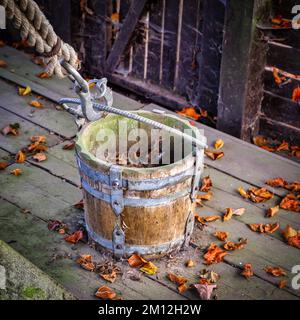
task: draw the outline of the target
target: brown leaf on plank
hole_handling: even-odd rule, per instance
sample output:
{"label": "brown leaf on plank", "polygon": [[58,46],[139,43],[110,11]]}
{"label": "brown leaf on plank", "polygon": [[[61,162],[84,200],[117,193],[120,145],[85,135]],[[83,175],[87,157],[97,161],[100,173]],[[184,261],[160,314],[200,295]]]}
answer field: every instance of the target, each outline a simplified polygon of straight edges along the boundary
{"label": "brown leaf on plank", "polygon": [[205,264],[212,264],[222,262],[225,256],[226,254],[227,256],[227,252],[222,249],[215,244],[216,243],[211,243],[209,247],[204,255]]}
{"label": "brown leaf on plank", "polygon": [[233,213],[233,209],[231,208],[226,208],[226,211],[223,217],[223,221],[229,221],[232,217]]}
{"label": "brown leaf on plank", "polygon": [[84,202],[82,198],[80,201],[73,205],[73,207],[75,207],[77,209],[83,210],[84,208]]}
{"label": "brown leaf on plank", "polygon": [[10,172],[10,173],[14,175],[14,176],[18,176],[22,174],[22,170],[18,168],[15,169]]}
{"label": "brown leaf on plank", "polygon": [[18,92],[20,96],[26,96],[30,94],[31,92],[32,91],[30,86],[28,86],[24,88],[22,87],[18,87]]}
{"label": "brown leaf on plank", "polygon": [[37,108],[43,108],[43,104],[40,102],[36,100],[32,100],[29,104],[31,106]]}
{"label": "brown leaf on plank", "polygon": [[31,144],[27,147],[28,152],[36,152],[47,151],[48,149],[48,147],[44,144],[43,144],[38,141],[35,142]]}
{"label": "brown leaf on plank", "polygon": [[264,136],[258,135],[254,137],[253,138],[253,143],[257,146],[261,147],[266,145],[267,144],[267,140]]}
{"label": "brown leaf on plank", "polygon": [[127,260],[130,266],[135,268],[139,268],[146,264],[147,262],[148,261],[144,259],[144,258],[137,254],[134,254],[130,256],[128,260]]}
{"label": "brown leaf on plank", "polygon": [[219,231],[217,231],[213,234],[221,241],[226,241],[229,235],[229,232]]}
{"label": "brown leaf on plank", "polygon": [[288,191],[296,192],[300,191],[300,181],[294,181],[296,182],[288,183],[285,185],[285,189],[290,190]]}
{"label": "brown leaf on plank", "polygon": [[279,85],[280,84],[284,81],[287,79],[283,76],[280,76],[279,73],[279,69],[274,67],[273,68],[273,76],[275,83]]}
{"label": "brown leaf on plank", "polygon": [[36,135],[38,136],[32,136],[30,137],[30,141],[34,143],[35,142],[41,143],[45,143],[46,141],[46,137],[44,136],[40,136]]}
{"label": "brown leaf on plank", "polygon": [[4,170],[5,168],[9,166],[9,163],[7,162],[0,162],[0,170]]}
{"label": "brown leaf on plank", "polygon": [[217,285],[213,284],[194,284],[193,286],[196,288],[201,299],[202,300],[210,300],[214,289],[217,288]]}
{"label": "brown leaf on plank", "polygon": [[292,94],[292,99],[294,102],[298,102],[300,99],[300,87],[296,87],[298,88],[294,88]]}
{"label": "brown leaf on plank", "polygon": [[241,275],[243,275],[246,279],[250,279],[253,275],[254,274],[253,272],[252,265],[249,263],[248,263],[244,265],[243,270],[241,273]]}
{"label": "brown leaf on plank", "polygon": [[61,148],[64,150],[73,150],[75,146],[75,141],[69,141]]}
{"label": "brown leaf on plank", "polygon": [[117,294],[110,288],[106,286],[101,286],[97,291],[95,294],[96,297],[106,300],[115,300],[117,298]]}
{"label": "brown leaf on plank", "polygon": [[278,213],[279,209],[279,205],[277,205],[277,206],[269,208],[267,211],[267,217],[273,217]]}
{"label": "brown leaf on plank", "polygon": [[254,188],[254,187],[248,190],[250,198],[253,201],[251,202],[259,203],[264,202],[272,198],[274,194],[265,188]]}
{"label": "brown leaf on plank", "polygon": [[274,267],[268,266],[264,268],[265,271],[270,274],[276,277],[284,276],[287,275],[286,270],[285,272],[282,268],[278,267]]}
{"label": "brown leaf on plank", "polygon": [[226,242],[223,246],[224,248],[225,249],[229,251],[239,250],[243,248],[244,248],[244,247],[247,243],[247,239],[242,239],[237,243],[235,243],[231,241]]}
{"label": "brown leaf on plank", "polygon": [[279,229],[279,225],[280,226],[278,222],[271,224],[248,224],[248,225],[252,231],[258,232],[261,233],[270,233],[270,234],[275,232],[275,231]]}
{"label": "brown leaf on plank", "polygon": [[289,146],[288,142],[284,141],[280,144],[280,145],[275,148],[277,152],[282,151],[289,151]]}
{"label": "brown leaf on plank", "polygon": [[206,178],[205,176],[202,180],[202,184],[200,188],[200,191],[203,192],[207,192],[211,189],[212,185],[212,181],[208,175]]}
{"label": "brown leaf on plank", "polygon": [[7,67],[7,63],[3,60],[0,59],[0,68],[6,68]]}
{"label": "brown leaf on plank", "polygon": [[287,283],[287,280],[281,280],[278,284],[278,288],[280,289],[284,289],[282,288],[286,287]]}
{"label": "brown leaf on plank", "polygon": [[280,208],[287,210],[293,211],[296,212],[300,212],[300,200],[293,194],[289,194],[285,196],[280,203]]}
{"label": "brown leaf on plank", "polygon": [[249,194],[241,187],[239,187],[238,190],[239,193],[243,198],[248,199],[249,198]]}
{"label": "brown leaf on plank", "polygon": [[15,124],[10,124],[2,129],[1,132],[4,135],[11,135],[9,134],[16,136],[19,134],[19,130],[20,126],[19,123],[13,123]]}
{"label": "brown leaf on plank", "polygon": [[224,152],[220,151],[215,151],[207,149],[205,149],[204,153],[206,153],[204,154],[213,160],[217,160],[223,157],[224,156]]}
{"label": "brown leaf on plank", "polygon": [[176,275],[173,273],[168,273],[168,276],[169,280],[177,284],[178,284],[178,286],[177,288],[180,293],[182,293],[187,290],[188,286],[186,285],[187,279],[181,276]]}
{"label": "brown leaf on plank", "polygon": [[285,186],[287,183],[283,178],[279,177],[277,178],[271,179],[267,181],[266,180],[266,184],[272,187],[285,187]]}
{"label": "brown leaf on plank", "polygon": [[100,274],[100,278],[101,277],[105,280],[111,283],[114,283],[116,281],[117,277],[117,273],[113,270],[111,273],[107,274]]}
{"label": "brown leaf on plank", "polygon": [[190,259],[185,263],[186,267],[190,268],[194,266],[194,264],[193,260]]}
{"label": "brown leaf on plank", "polygon": [[36,75],[36,76],[42,79],[47,79],[52,77],[46,72],[42,72]]}
{"label": "brown leaf on plank", "polygon": [[198,113],[195,108],[191,107],[186,107],[181,110],[176,112],[177,114],[185,116],[191,118],[195,120],[198,120],[201,116],[202,115]]}
{"label": "brown leaf on plank", "polygon": [[224,141],[221,139],[217,139],[214,144],[214,148],[217,149],[221,149],[224,145]]}
{"label": "brown leaf on plank", "polygon": [[197,204],[201,204],[202,202],[202,200],[207,201],[211,200],[212,199],[213,193],[211,192],[209,192],[205,194],[197,194],[196,197],[196,202]]}
{"label": "brown leaf on plank", "polygon": [[90,255],[81,255],[76,261],[82,268],[88,271],[94,271],[96,266],[95,263],[92,262],[92,256]]}
{"label": "brown leaf on plank", "polygon": [[282,233],[284,237],[288,243],[290,245],[300,249],[300,230],[298,230],[298,231],[292,228],[291,226],[287,225],[285,229],[284,229]]}
{"label": "brown leaf on plank", "polygon": [[274,152],[277,150],[275,148],[265,145],[266,146],[261,146],[260,148],[269,152]]}
{"label": "brown leaf on plank", "polygon": [[22,163],[26,160],[26,156],[24,152],[20,150],[16,155],[15,159],[16,163]]}
{"label": "brown leaf on plank", "polygon": [[46,154],[42,152],[35,154],[32,158],[37,161],[40,162],[42,162],[46,160],[47,158]]}
{"label": "brown leaf on plank", "polygon": [[71,235],[64,237],[65,241],[75,244],[83,238],[83,234],[82,230],[79,230],[75,232]]}
{"label": "brown leaf on plank", "polygon": [[199,273],[200,279],[199,283],[202,284],[211,284],[215,283],[219,280],[220,276],[220,275],[213,271],[211,270],[204,269],[200,270],[200,275]]}

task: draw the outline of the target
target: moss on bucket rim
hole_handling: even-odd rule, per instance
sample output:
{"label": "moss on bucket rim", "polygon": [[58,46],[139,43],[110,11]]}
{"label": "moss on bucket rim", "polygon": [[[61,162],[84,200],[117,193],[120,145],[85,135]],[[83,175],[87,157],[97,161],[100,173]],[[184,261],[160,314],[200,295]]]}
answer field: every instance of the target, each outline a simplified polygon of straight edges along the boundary
{"label": "moss on bucket rim", "polygon": [[[98,158],[90,152],[91,142],[90,137],[96,130],[98,131],[101,124],[101,121],[107,125],[111,121],[112,123],[118,120],[124,119],[128,120],[128,124],[130,125],[136,124],[132,127],[136,127],[137,121],[132,119],[125,118],[121,116],[113,114],[108,114],[106,117],[90,123],[81,130],[77,135],[76,150],[80,157],[88,161],[89,164],[96,168],[102,167],[105,170],[109,170],[111,163],[104,160]],[[138,172],[151,174],[153,172],[163,169],[169,170],[173,167],[177,166],[189,161],[194,158],[191,152],[186,157],[181,160],[175,162],[167,165],[145,168],[139,168],[123,166],[119,165],[124,173],[138,173]],[[198,129],[190,124],[187,120],[184,120],[174,115],[167,114],[163,116],[165,121],[161,122],[166,125],[173,127],[177,124],[182,125],[184,129],[191,129],[194,134],[196,135]],[[131,112],[160,122],[159,116],[162,117],[162,115],[156,114],[152,112],[146,111],[131,111]],[[207,139],[203,136],[200,136],[205,140]]]}

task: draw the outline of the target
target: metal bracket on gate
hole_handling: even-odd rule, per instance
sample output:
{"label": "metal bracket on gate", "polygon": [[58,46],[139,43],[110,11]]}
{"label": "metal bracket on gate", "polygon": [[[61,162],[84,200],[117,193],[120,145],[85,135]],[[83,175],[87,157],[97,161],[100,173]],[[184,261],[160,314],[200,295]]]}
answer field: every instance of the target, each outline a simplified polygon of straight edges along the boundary
{"label": "metal bracket on gate", "polygon": [[113,249],[114,256],[118,259],[119,259],[124,255],[125,247],[125,234],[118,223],[116,223],[113,233],[112,237]]}
{"label": "metal bracket on gate", "polygon": [[190,240],[194,225],[194,215],[192,211],[192,209],[189,213],[185,228],[185,233],[183,247],[188,247],[189,245]]}
{"label": "metal bracket on gate", "polygon": [[116,216],[119,216],[122,212],[124,208],[124,202],[122,184],[122,169],[118,166],[112,165],[110,168],[110,174],[109,172],[110,177],[111,195],[111,206]]}

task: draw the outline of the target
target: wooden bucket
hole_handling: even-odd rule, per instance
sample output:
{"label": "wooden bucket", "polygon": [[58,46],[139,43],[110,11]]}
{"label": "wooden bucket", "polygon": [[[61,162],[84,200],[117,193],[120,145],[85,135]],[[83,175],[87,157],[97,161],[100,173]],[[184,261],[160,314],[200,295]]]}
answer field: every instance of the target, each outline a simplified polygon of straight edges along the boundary
{"label": "wooden bucket", "polygon": [[[84,127],[78,135],[76,146],[76,156],[80,174],[84,198],[85,218],[87,231],[91,239],[101,246],[113,252],[116,257],[125,257],[135,252],[149,256],[159,256],[188,245],[194,223],[194,195],[198,186],[203,166],[204,151],[197,148],[191,147],[191,151],[181,160],[165,165],[153,167],[139,168],[122,166],[110,163],[95,156],[94,152],[97,134],[100,129],[110,129],[118,134],[118,120],[127,121],[128,128],[143,128],[149,131],[149,127],[134,120],[121,117],[110,113],[104,118],[91,123]],[[188,122],[171,115],[160,115],[145,111],[139,111],[135,113],[181,130],[188,129],[199,138],[199,131]],[[202,141],[206,143],[206,138],[201,136]]]}

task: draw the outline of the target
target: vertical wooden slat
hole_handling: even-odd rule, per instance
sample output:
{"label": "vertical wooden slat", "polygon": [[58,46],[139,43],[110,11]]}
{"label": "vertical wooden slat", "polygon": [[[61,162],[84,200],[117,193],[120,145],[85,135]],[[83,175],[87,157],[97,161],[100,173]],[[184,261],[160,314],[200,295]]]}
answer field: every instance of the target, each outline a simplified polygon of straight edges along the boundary
{"label": "vertical wooden slat", "polygon": [[203,0],[203,9],[202,13],[203,21],[201,50],[199,53],[197,58],[199,66],[199,77],[197,91],[195,96],[197,104],[211,112],[213,115],[217,115],[217,106],[219,86],[219,79],[221,60],[222,50],[223,30],[225,10],[224,5],[218,0]]}
{"label": "vertical wooden slat", "polygon": [[235,136],[248,140],[258,132],[259,120],[259,111],[261,102],[263,95],[263,73],[265,64],[266,50],[266,44],[260,39],[258,31],[255,25],[265,15],[269,14],[267,7],[268,0],[251,0],[242,2],[238,0],[231,0],[227,2],[226,14],[225,31],[223,46],[223,52],[221,72],[217,127],[221,130]]}

